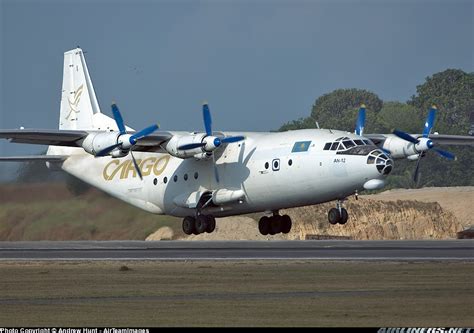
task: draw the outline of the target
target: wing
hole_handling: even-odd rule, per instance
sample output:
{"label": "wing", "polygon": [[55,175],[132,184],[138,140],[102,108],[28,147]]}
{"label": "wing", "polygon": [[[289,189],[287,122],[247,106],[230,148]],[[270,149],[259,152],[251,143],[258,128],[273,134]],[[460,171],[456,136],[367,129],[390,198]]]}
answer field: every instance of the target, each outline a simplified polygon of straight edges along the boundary
{"label": "wing", "polygon": [[[430,133],[429,137],[435,144],[440,145],[463,145],[474,146],[474,136],[451,135],[431,134]],[[384,141],[389,136],[393,136],[393,134],[364,134],[364,138],[365,137],[371,140],[378,146],[383,145]],[[422,134],[411,134],[412,136],[417,138],[422,137]]]}
{"label": "wing", "polygon": [[33,156],[24,156],[4,157],[0,157],[0,162],[27,162],[31,161],[48,162],[61,162],[67,159],[70,156],[62,155],[37,155]]}
{"label": "wing", "polygon": [[69,130],[47,130],[33,129],[31,130],[0,130],[0,138],[7,139],[11,142],[18,143],[36,144],[43,145],[68,146],[77,147],[81,147],[82,140],[89,134],[85,131]]}
{"label": "wing", "polygon": [[[82,147],[82,143],[88,134],[92,133],[95,131],[67,130],[53,130],[29,129],[27,130],[0,130],[0,139],[6,139],[11,142],[18,143],[45,145],[59,146]],[[156,133],[139,140],[135,146],[133,151],[140,151],[159,152],[163,151],[161,145],[172,137],[174,135],[169,132],[156,132]],[[135,132],[127,132],[132,134]]]}

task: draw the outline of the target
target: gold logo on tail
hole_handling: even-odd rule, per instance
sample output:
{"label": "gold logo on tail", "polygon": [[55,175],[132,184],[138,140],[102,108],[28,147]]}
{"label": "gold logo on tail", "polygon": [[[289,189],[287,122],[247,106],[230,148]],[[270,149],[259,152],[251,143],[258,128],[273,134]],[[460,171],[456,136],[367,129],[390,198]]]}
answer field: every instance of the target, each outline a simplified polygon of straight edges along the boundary
{"label": "gold logo on tail", "polygon": [[67,120],[74,120],[69,117],[74,113],[76,114],[80,112],[80,111],[78,108],[78,107],[83,90],[83,83],[82,85],[78,87],[76,91],[74,92],[73,101],[70,100],[70,98],[68,98],[68,102],[69,104],[70,110],[67,116],[66,117]]}

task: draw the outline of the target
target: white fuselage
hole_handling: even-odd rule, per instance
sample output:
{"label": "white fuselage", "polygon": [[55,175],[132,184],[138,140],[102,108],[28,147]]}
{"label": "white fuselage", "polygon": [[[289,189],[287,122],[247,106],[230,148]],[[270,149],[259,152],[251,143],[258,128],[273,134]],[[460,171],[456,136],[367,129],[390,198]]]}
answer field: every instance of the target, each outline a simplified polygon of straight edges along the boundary
{"label": "white fuselage", "polygon": [[[341,137],[360,138],[362,137],[342,131],[313,129],[274,133],[238,133],[245,135],[246,139],[240,142],[229,144],[215,153],[215,159],[219,182],[216,181],[212,158],[198,160],[193,158],[181,159],[167,154],[134,152],[143,174],[143,181],[138,176],[128,155],[122,158],[102,157],[97,158],[87,153],[81,148],[50,147],[50,153],[60,154],[64,148],[70,156],[61,167],[67,172],[96,187],[122,200],[152,213],[179,216],[193,215],[195,210],[192,205],[187,205],[189,198],[208,191],[227,190],[233,193],[244,193],[243,197],[237,201],[206,207],[204,212],[219,216],[226,216],[264,211],[274,211],[280,209],[315,204],[344,198],[363,188],[365,183],[371,180],[379,180],[385,177],[377,169],[375,164],[368,164],[368,154],[358,155],[343,154],[330,150],[323,150],[324,145]],[[376,146],[366,146],[366,150],[377,150]],[[295,142],[303,145],[295,148]],[[173,132],[174,135],[189,134]]]}

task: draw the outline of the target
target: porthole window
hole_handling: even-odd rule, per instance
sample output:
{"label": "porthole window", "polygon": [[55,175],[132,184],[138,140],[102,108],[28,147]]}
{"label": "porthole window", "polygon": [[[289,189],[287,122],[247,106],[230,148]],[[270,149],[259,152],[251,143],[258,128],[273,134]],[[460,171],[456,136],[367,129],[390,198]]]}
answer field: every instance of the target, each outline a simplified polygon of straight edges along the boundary
{"label": "porthole window", "polygon": [[178,177],[176,174],[173,178],[174,182],[177,182],[178,178]]}
{"label": "porthole window", "polygon": [[194,179],[198,179],[198,172],[195,172],[194,175]]}
{"label": "porthole window", "polygon": [[292,160],[291,158],[288,162],[288,165],[291,166],[292,164]]}
{"label": "porthole window", "polygon": [[167,177],[164,177],[163,182],[166,184],[168,180]]}
{"label": "porthole window", "polygon": [[154,178],[153,183],[155,185],[157,185],[158,181],[157,178]]}
{"label": "porthole window", "polygon": [[265,169],[268,169],[269,168],[269,164],[267,161],[265,164]]}
{"label": "porthole window", "polygon": [[188,173],[184,174],[184,180],[187,181],[188,179],[188,174],[186,174]]}
{"label": "porthole window", "polygon": [[272,170],[275,171],[279,171],[280,169],[280,160],[278,159],[274,159],[272,162]]}

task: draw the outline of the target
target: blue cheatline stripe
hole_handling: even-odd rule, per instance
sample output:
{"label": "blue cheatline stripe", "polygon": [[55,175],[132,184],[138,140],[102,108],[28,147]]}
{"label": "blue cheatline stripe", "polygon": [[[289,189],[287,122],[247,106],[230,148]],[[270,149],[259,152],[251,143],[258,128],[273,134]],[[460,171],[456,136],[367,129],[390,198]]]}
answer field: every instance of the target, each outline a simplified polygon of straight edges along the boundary
{"label": "blue cheatline stripe", "polygon": [[311,143],[311,141],[298,141],[297,143],[296,141],[293,147],[292,152],[303,152],[308,151],[309,147]]}

